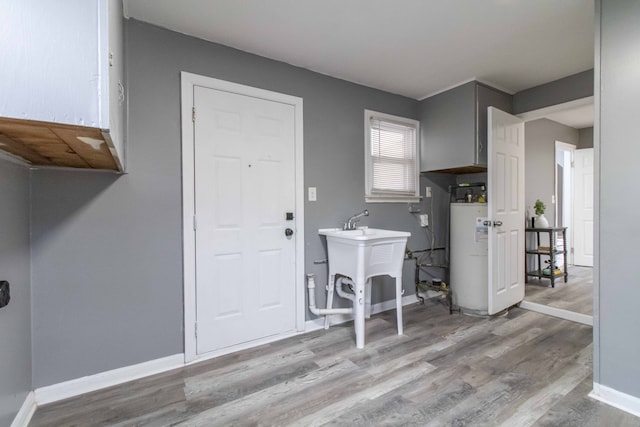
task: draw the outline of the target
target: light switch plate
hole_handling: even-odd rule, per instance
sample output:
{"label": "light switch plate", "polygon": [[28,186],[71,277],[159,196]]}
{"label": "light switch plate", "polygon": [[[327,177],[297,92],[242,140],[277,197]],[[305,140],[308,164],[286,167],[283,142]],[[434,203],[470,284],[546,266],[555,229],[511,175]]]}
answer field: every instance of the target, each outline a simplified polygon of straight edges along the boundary
{"label": "light switch plate", "polygon": [[308,187],[308,200],[311,201],[316,201],[317,199],[317,191],[316,187]]}
{"label": "light switch plate", "polygon": [[425,187],[425,197],[428,198],[432,197],[432,188],[430,186],[426,186],[428,187]]}

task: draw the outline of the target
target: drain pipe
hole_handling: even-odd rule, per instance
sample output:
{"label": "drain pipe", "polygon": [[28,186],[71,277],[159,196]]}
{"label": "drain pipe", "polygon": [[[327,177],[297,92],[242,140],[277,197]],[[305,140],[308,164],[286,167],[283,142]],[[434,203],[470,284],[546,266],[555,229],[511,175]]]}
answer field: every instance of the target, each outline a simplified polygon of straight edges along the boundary
{"label": "drain pipe", "polygon": [[338,295],[343,298],[351,300],[353,302],[355,302],[355,293],[348,293],[343,289],[342,285],[346,284],[355,287],[355,283],[351,279],[347,277],[341,277],[337,280],[335,289]]}
{"label": "drain pipe", "polygon": [[[322,316],[320,315],[341,314],[353,314],[353,308],[341,308],[321,309],[316,307],[315,300],[315,279],[314,274],[307,274],[307,283],[309,298],[309,310],[315,315]],[[341,282],[339,286],[342,286]]]}

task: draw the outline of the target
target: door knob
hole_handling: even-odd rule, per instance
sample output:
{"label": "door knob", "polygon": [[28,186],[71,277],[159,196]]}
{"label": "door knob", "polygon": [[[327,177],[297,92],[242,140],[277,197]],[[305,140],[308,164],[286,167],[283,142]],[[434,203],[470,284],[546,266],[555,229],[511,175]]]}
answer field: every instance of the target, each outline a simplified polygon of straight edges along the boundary
{"label": "door knob", "polygon": [[285,232],[285,236],[288,237],[292,236],[294,233],[294,231],[290,228],[286,228],[284,234]]}
{"label": "door knob", "polygon": [[498,227],[503,225],[502,221],[495,221],[494,220],[493,225]]}

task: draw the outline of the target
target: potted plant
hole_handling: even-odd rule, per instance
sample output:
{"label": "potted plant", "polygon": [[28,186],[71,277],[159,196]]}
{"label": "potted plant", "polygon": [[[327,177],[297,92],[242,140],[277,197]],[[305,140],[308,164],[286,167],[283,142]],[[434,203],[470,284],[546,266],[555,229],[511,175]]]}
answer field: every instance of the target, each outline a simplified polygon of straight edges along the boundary
{"label": "potted plant", "polygon": [[536,228],[549,228],[549,223],[544,214],[546,207],[543,202],[539,199],[537,199],[534,205],[534,209],[536,215],[534,223]]}

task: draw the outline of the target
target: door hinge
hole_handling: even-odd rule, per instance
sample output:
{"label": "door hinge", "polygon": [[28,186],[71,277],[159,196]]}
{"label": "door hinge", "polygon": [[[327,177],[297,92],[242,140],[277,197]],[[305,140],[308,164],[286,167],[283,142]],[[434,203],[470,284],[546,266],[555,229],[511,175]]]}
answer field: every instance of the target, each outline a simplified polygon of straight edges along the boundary
{"label": "door hinge", "polygon": [[570,250],[570,253],[573,254],[574,254],[574,250],[573,246]]}
{"label": "door hinge", "polygon": [[195,123],[196,115],[196,111],[195,107],[196,106],[192,107],[192,122]]}
{"label": "door hinge", "polygon": [[195,325],[194,332],[195,337],[197,338],[198,334],[198,324],[196,321]]}
{"label": "door hinge", "polygon": [[575,163],[572,159],[570,166],[571,164],[571,168],[574,168],[575,167]]}
{"label": "door hinge", "polygon": [[197,220],[195,214],[193,217],[193,229],[194,231],[197,230]]}

